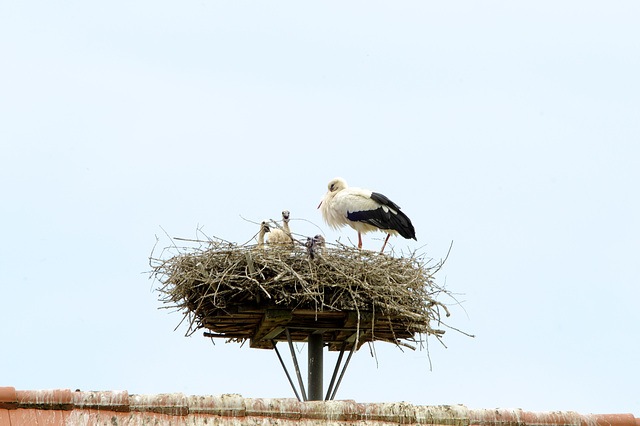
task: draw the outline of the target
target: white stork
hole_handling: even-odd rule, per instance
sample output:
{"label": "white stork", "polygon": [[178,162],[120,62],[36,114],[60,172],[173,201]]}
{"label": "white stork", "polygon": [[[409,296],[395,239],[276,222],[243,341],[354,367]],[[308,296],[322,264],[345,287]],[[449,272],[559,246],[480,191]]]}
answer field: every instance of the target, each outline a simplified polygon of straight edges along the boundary
{"label": "white stork", "polygon": [[291,236],[290,238],[291,232],[289,226],[289,221],[290,211],[286,210],[281,212],[282,214],[284,225],[283,224],[284,231],[279,229],[273,229],[268,233],[266,238],[268,244],[278,244],[291,243],[292,241]]}
{"label": "white stork", "polygon": [[260,247],[264,247],[264,242],[265,234],[270,232],[270,228],[269,227],[266,220],[265,220],[261,222],[260,226],[260,230],[258,234],[258,242],[257,246]]}
{"label": "white stork", "polygon": [[400,207],[382,194],[361,188],[349,187],[344,179],[336,178],[328,183],[328,191],[324,196],[318,208],[320,208],[325,222],[334,229],[348,225],[358,232],[359,243],[357,248],[362,248],[361,234],[371,231],[380,230],[388,234],[381,251],[383,253],[390,235],[400,235],[407,239],[416,239],[414,228],[409,218],[401,211]]}

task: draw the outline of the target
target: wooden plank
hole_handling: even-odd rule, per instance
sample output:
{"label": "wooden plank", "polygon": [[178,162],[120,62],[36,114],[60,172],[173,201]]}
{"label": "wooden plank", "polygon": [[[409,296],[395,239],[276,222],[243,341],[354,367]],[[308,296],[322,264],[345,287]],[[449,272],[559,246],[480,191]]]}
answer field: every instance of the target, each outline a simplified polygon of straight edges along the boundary
{"label": "wooden plank", "polygon": [[[359,319],[359,327],[358,326],[358,312],[354,311],[347,311],[345,319],[342,325],[343,331],[336,333],[336,341],[347,341],[353,344],[355,341],[356,334],[351,330],[359,329],[361,333],[359,340],[359,346],[369,340],[364,340],[364,333],[371,328],[371,322],[373,318],[373,313],[369,312],[360,312]],[[334,351],[340,350],[340,344],[329,344],[329,350]],[[353,345],[348,345],[350,349]]]}
{"label": "wooden plank", "polygon": [[259,325],[250,340],[250,347],[260,347],[264,348],[266,344],[271,348],[271,343],[267,340],[265,340],[265,337],[274,333],[276,327],[280,327],[290,322],[293,317],[292,310],[281,310],[271,309],[266,311]]}
{"label": "wooden plank", "polygon": [[279,336],[284,332],[284,327],[277,326],[273,330],[263,337],[263,340],[271,340],[275,339]]}
{"label": "wooden plank", "polygon": [[214,332],[215,337],[249,339],[250,347],[272,349],[271,339],[283,341],[284,326],[288,327],[293,341],[302,342],[307,340],[310,330],[321,330],[331,351],[339,350],[346,340],[349,350],[356,341],[356,331],[359,325],[360,335],[358,339],[358,348],[364,343],[377,340],[394,342],[400,340],[413,338],[416,332],[415,325],[405,317],[378,315],[362,310],[359,317],[356,311],[316,311],[312,309],[280,309],[276,307],[269,308],[264,304],[247,303],[230,310],[219,310],[203,319],[202,326]]}

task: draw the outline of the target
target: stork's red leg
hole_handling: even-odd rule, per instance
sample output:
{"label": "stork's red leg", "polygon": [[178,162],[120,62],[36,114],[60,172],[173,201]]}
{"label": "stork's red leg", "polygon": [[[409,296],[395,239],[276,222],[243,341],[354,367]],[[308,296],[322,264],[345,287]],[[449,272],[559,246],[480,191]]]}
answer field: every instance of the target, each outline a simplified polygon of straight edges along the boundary
{"label": "stork's red leg", "polygon": [[362,233],[358,232],[359,241],[358,248],[361,249],[362,247],[362,243],[361,234]]}
{"label": "stork's red leg", "polygon": [[389,241],[390,234],[387,234],[387,236],[384,243],[382,248],[381,253],[383,253],[386,246],[388,239]]}

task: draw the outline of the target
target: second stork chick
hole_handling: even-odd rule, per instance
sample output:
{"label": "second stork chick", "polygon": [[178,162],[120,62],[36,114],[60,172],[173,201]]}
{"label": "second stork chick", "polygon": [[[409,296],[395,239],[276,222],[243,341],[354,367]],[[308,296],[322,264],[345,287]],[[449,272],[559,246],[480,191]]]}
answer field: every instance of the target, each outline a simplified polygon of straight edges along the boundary
{"label": "second stork chick", "polygon": [[281,244],[292,243],[291,232],[289,226],[290,211],[286,210],[282,211],[283,223],[283,227],[284,231],[280,229],[271,229],[269,233],[267,234],[266,239],[267,244]]}

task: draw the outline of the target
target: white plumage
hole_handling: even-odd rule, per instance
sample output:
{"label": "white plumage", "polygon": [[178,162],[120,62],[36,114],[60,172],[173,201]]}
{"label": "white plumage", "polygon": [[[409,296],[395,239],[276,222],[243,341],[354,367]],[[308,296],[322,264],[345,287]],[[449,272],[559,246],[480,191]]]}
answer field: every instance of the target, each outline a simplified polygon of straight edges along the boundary
{"label": "white plumage", "polygon": [[267,244],[280,244],[291,243],[292,241],[291,236],[290,238],[291,232],[289,227],[289,223],[290,211],[286,210],[282,212],[283,222],[283,227],[284,231],[280,229],[271,229],[266,236],[266,240]]}
{"label": "white plumage", "polygon": [[328,183],[328,191],[324,196],[319,206],[326,224],[335,229],[348,225],[358,232],[359,243],[357,247],[362,248],[361,234],[372,231],[380,230],[388,234],[382,249],[383,252],[390,235],[400,235],[407,239],[411,238],[416,239],[413,226],[409,218],[401,211],[400,207],[383,195],[370,190],[348,186],[345,180],[341,178],[336,178]]}
{"label": "white plumage", "polygon": [[260,226],[260,230],[258,234],[258,247],[264,247],[264,241],[266,232],[267,233],[269,233],[270,229],[268,225],[266,220],[265,220],[261,222]]}

